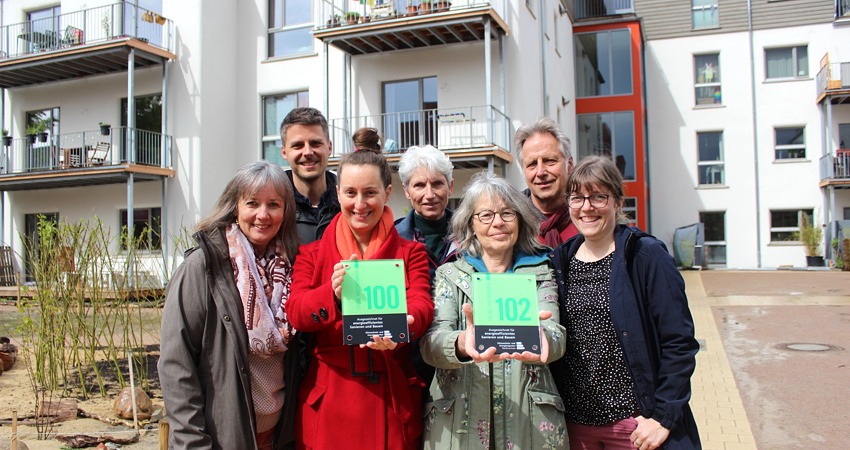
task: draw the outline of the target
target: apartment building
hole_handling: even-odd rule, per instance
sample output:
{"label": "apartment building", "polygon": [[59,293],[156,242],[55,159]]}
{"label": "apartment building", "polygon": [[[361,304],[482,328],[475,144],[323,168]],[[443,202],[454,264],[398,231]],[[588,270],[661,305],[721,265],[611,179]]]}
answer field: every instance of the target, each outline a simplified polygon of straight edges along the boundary
{"label": "apartment building", "polygon": [[[331,166],[351,147],[350,136],[359,126],[376,126],[385,137],[390,160],[394,162],[409,145],[433,144],[447,152],[455,166],[455,204],[471,174],[484,169],[504,175],[521,187],[525,184],[511,152],[511,138],[518,124],[546,115],[556,119],[570,137],[576,136],[571,16],[560,1],[456,0],[452,2],[312,0],[201,1],[165,2],[158,0],[104,2],[4,0],[0,6],[0,85],[3,89],[2,122],[12,139],[2,147],[4,164],[0,176],[3,244],[15,250],[23,277],[31,277],[25,240],[38,239],[37,218],[73,222],[97,216],[114,235],[126,227],[135,235],[148,237],[135,265],[150,278],[164,280],[176,249],[175,239],[210,211],[229,177],[243,164],[262,158],[282,163],[278,124],[295,105],[311,105],[324,111],[331,124],[334,153]],[[391,206],[399,218],[409,207],[397,179]],[[117,242],[113,251],[120,256],[126,250]]]}
{"label": "apartment building", "polygon": [[846,146],[850,145],[850,106],[847,101],[850,85],[850,3],[840,0],[779,1],[757,0],[694,0],[683,2],[636,0],[635,13],[641,18],[646,44],[646,66],[652,232],[670,242],[675,228],[693,223],[705,224],[706,265],[736,268],[806,266],[804,249],[796,236],[804,213],[826,229],[826,255],[831,256],[829,243],[850,216]]}

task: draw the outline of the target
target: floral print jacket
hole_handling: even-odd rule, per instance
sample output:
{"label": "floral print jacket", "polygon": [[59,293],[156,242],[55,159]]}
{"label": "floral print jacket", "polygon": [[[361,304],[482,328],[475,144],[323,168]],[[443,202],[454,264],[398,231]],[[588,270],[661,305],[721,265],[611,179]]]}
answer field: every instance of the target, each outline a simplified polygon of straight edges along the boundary
{"label": "floral print jacket", "polygon": [[[435,316],[431,327],[421,341],[422,354],[425,361],[438,369],[430,390],[433,400],[425,407],[425,449],[489,449],[491,420],[490,407],[494,411],[496,449],[567,449],[564,408],[548,366],[541,364],[527,364],[512,360],[490,364],[459,360],[455,351],[456,338],[466,326],[466,319],[462,311],[463,304],[489,300],[475,297],[470,277],[477,271],[471,263],[473,258],[467,256],[438,267],[434,281]],[[565,329],[560,325],[556,282],[548,259],[542,255],[517,255],[512,272],[534,274],[537,280],[538,308],[553,313],[551,318],[540,323],[549,345],[548,362],[561,358],[566,350]],[[493,373],[493,393],[491,397],[489,374],[491,366]]]}

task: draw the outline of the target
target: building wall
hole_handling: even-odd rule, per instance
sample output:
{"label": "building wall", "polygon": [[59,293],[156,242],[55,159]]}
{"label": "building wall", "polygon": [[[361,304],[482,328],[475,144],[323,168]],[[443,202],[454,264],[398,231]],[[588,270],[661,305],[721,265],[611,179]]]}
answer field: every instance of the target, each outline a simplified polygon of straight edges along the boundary
{"label": "building wall", "polygon": [[[823,200],[819,187],[819,159],[822,154],[821,119],[815,100],[816,93],[814,77],[818,70],[817,61],[826,51],[833,50],[845,30],[836,31],[828,24],[758,31],[754,34],[752,59],[747,49],[748,33],[716,34],[710,39],[698,37],[650,40],[647,44],[647,97],[650,122],[650,162],[653,224],[652,233],[670,243],[675,228],[697,222],[701,211],[725,211],[727,258],[727,266],[736,268],[775,267],[786,265],[803,266],[805,262],[801,244],[770,243],[770,209],[812,209],[822,218]],[[721,186],[698,186],[696,135],[697,131],[724,131],[726,184]],[[765,81],[764,48],[807,45],[809,58],[809,77],[791,81]],[[723,102],[721,107],[695,107],[693,54],[719,52]],[[805,126],[806,159],[780,162],[774,158],[774,126]],[[754,82],[749,74],[754,70]]]}

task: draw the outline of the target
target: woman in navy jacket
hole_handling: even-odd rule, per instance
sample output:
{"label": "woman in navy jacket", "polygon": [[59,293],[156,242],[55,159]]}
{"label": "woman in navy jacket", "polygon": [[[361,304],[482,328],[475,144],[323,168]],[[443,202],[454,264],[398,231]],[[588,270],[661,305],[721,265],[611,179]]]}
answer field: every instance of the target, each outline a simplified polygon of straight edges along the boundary
{"label": "woman in navy jacket", "polygon": [[701,447],[693,415],[688,404],[691,392],[690,380],[695,368],[695,356],[699,347],[694,335],[693,321],[687,303],[684,282],[663,242],[635,228],[622,225],[623,184],[621,174],[609,158],[587,157],[573,170],[568,181],[570,213],[581,234],[567,241],[551,253],[558,280],[562,324],[567,328],[569,350],[566,356],[551,366],[565,403],[571,448],[697,449]]}

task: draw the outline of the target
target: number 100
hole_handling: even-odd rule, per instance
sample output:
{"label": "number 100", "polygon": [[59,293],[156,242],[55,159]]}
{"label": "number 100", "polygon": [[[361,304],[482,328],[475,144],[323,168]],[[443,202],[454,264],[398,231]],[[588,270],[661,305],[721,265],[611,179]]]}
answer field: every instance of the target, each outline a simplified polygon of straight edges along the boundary
{"label": "number 100", "polygon": [[394,309],[398,308],[400,303],[400,299],[398,287],[394,285],[386,286],[377,285],[375,286],[368,286],[363,289],[366,294],[367,306],[368,309],[386,309],[384,308]]}

